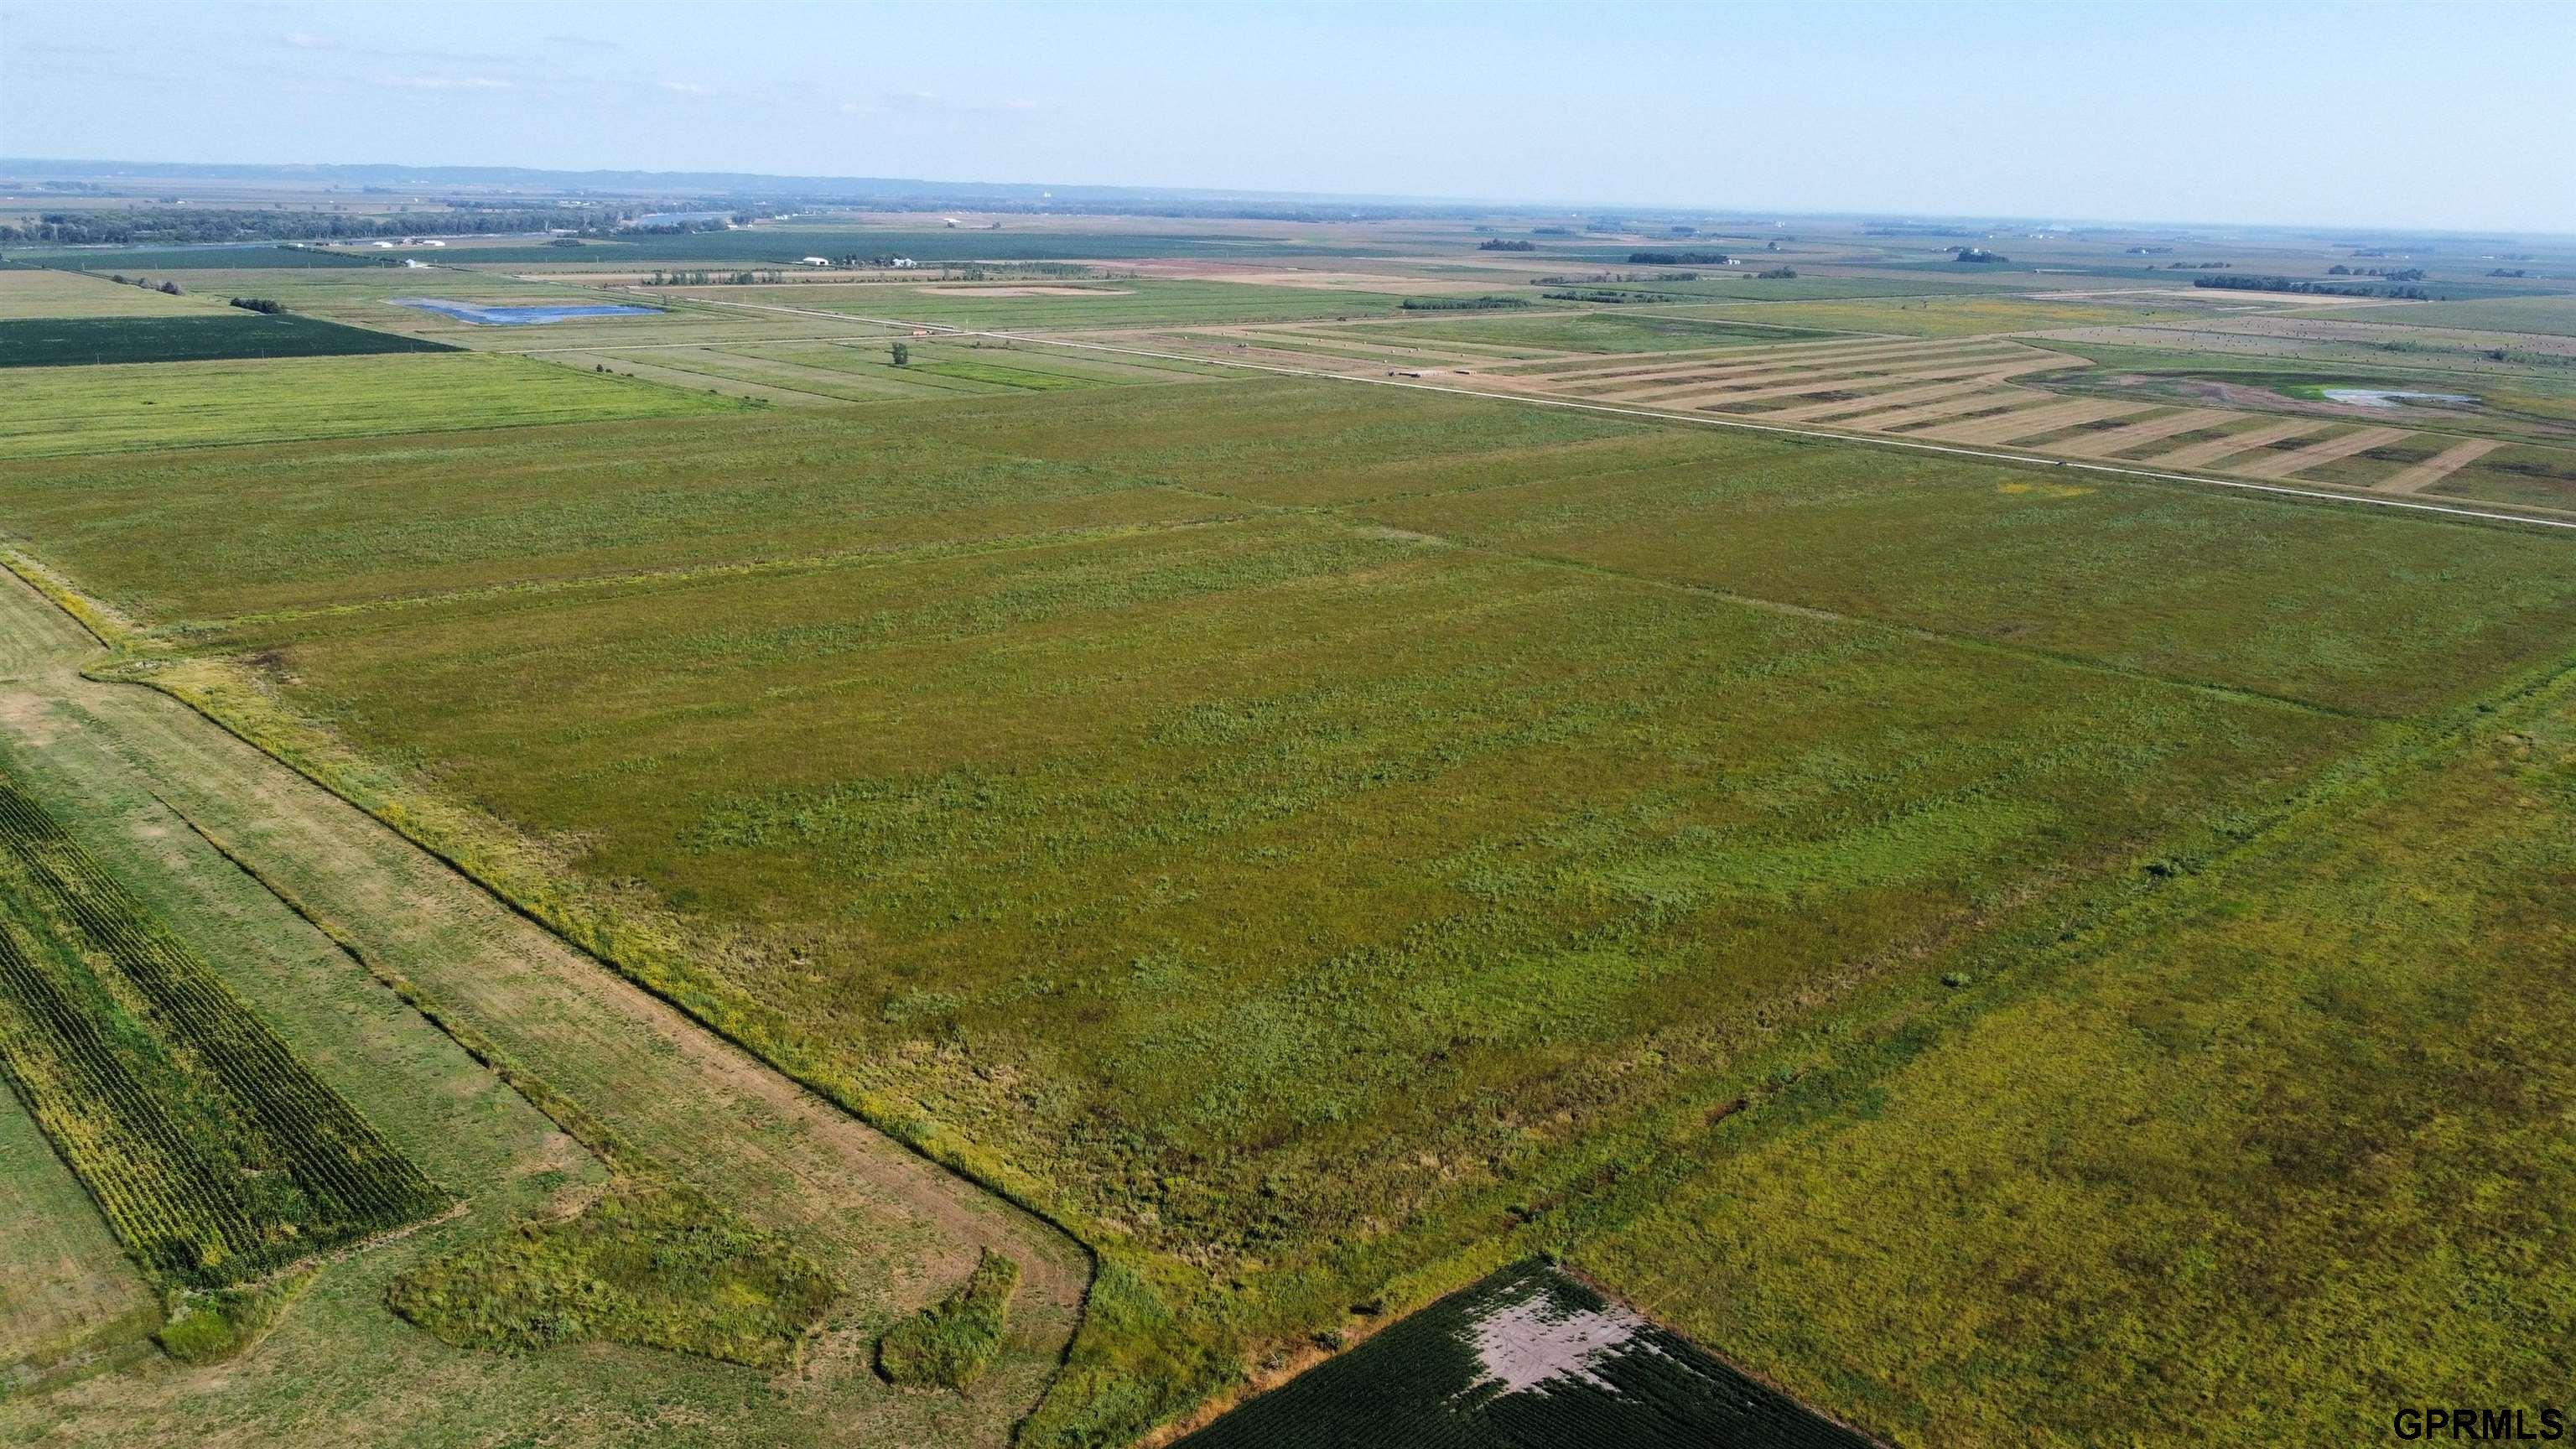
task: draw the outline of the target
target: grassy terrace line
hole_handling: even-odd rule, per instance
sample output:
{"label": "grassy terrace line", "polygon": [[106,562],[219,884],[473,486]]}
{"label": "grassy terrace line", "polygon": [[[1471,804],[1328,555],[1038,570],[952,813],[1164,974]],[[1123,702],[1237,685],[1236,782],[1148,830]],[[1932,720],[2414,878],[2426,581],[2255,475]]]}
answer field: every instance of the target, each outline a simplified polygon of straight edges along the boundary
{"label": "grassy terrace line", "polygon": [[140,1265],[158,1281],[175,1288],[225,1289],[337,1244],[420,1219],[446,1206],[446,1196],[301,1063],[248,1008],[7,778],[0,778],[0,1066]]}
{"label": "grassy terrace line", "polygon": [[[1771,1112],[1778,1070],[1818,1065],[1811,1023],[1856,1064],[1979,981],[2244,844],[2316,791],[2561,665],[2576,606],[2576,557],[2532,534],[2149,487],[2033,489],[2012,469],[1330,383],[1250,380],[875,408],[825,419],[706,419],[21,466],[0,482],[0,506],[44,558],[144,627],[126,674],[173,692],[422,841],[601,957],[908,1141],[1066,1223],[1102,1254],[1084,1331],[1032,1442],[1116,1440],[1180,1411],[1275,1345],[1350,1323],[1352,1305],[1418,1303],[1570,1232],[1621,1182],[1710,1160],[1710,1116],[1740,1100]],[[183,535],[197,568],[153,565]]]}

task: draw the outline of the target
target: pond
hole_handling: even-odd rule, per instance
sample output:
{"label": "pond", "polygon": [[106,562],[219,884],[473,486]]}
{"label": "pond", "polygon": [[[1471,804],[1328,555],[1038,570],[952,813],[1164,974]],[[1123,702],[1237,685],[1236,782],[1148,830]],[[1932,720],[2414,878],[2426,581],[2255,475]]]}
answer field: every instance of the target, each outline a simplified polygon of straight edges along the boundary
{"label": "pond", "polygon": [[1228,1449],[1294,1445],[1301,1449],[1381,1449],[1395,1445],[1477,1449],[1582,1449],[1605,1445],[1656,1449],[1876,1449],[1874,1441],[1815,1413],[1554,1267],[1533,1261],[1507,1268],[1416,1313],[1181,1440],[1175,1449]]}
{"label": "pond", "polygon": [[662,309],[622,304],[489,305],[419,297],[389,299],[393,304],[438,313],[474,324],[504,326],[542,325],[571,319],[612,316],[660,315]]}
{"label": "pond", "polygon": [[2378,408],[2394,408],[2402,403],[2417,402],[2448,404],[2471,404],[2478,400],[2472,396],[2437,392],[2329,387],[2321,390],[2322,396],[2332,402]]}

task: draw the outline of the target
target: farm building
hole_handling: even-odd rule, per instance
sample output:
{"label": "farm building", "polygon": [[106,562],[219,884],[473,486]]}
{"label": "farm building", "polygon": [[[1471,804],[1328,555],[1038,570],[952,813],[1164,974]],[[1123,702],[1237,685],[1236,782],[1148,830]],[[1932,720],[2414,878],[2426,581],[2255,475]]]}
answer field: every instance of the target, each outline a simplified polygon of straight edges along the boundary
{"label": "farm building", "polygon": [[891,260],[890,266],[897,269],[910,269],[918,266],[917,260],[906,257],[896,257]]}
{"label": "farm building", "polygon": [[800,259],[802,264],[820,267],[827,267],[831,264],[828,258],[817,256],[807,256]]}

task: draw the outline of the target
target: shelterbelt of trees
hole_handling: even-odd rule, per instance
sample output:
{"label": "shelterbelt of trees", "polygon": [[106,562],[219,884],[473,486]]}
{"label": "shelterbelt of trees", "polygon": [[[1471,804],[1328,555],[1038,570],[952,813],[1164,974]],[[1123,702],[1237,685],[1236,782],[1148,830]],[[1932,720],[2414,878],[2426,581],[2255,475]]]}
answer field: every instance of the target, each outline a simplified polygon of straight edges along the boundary
{"label": "shelterbelt of trees", "polygon": [[2194,287],[2364,297],[2384,297],[2423,300],[2432,296],[2424,287],[2408,285],[2384,285],[2354,282],[2331,282],[2275,276],[2237,274],[2225,276],[2207,276],[2194,279]]}
{"label": "shelterbelt of trees", "polygon": [[205,243],[269,240],[319,240],[532,231],[560,228],[583,230],[616,228],[633,209],[571,206],[493,207],[451,202],[449,210],[388,215],[361,215],[265,209],[180,210],[165,208],[44,212],[30,225],[0,225],[0,242],[73,245]]}

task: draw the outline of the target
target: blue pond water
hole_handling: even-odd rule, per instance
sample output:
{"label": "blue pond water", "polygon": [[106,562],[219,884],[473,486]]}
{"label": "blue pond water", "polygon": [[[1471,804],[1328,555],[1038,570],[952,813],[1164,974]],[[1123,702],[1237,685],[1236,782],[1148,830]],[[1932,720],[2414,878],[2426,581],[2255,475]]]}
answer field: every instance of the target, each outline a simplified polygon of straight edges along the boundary
{"label": "blue pond water", "polygon": [[503,326],[541,325],[576,318],[657,314],[660,309],[617,304],[507,306],[484,305],[428,298],[391,298],[394,304],[434,312],[475,324]]}

